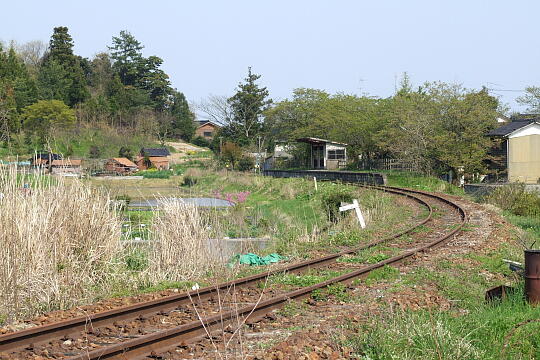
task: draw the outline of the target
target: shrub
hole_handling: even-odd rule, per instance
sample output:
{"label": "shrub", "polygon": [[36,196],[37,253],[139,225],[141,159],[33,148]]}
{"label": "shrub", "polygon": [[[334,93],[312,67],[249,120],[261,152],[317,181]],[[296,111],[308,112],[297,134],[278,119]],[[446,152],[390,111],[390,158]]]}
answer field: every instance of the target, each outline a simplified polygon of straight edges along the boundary
{"label": "shrub", "polygon": [[145,178],[154,179],[158,178],[159,179],[166,179],[170,178],[171,174],[171,171],[167,170],[163,170],[149,169],[151,170],[140,171],[136,173],[137,176],[141,176],[141,175]]}
{"label": "shrub", "polygon": [[528,192],[524,184],[512,184],[510,185],[496,188],[486,199],[488,203],[495,205],[516,215],[523,216],[536,216],[540,215],[540,196],[533,192]]}
{"label": "shrub", "polygon": [[94,145],[92,145],[89,150],[89,157],[95,159],[99,158],[101,154],[101,150],[98,146]]}
{"label": "shrub", "polygon": [[119,151],[119,157],[123,157],[128,159],[131,160],[133,159],[133,152],[130,148],[123,146],[122,146]]}
{"label": "shrub", "polygon": [[350,203],[353,199],[353,196],[351,190],[343,186],[338,185],[329,187],[321,191],[321,200],[324,208],[327,213],[329,220],[333,222],[337,222],[342,215],[340,213],[339,208],[342,202]]}
{"label": "shrub", "polygon": [[200,136],[196,136],[192,141],[192,144],[202,147],[208,147],[210,146],[210,142],[206,139]]}
{"label": "shrub", "polygon": [[238,170],[241,171],[248,171],[252,170],[255,166],[255,162],[253,158],[248,156],[245,156],[241,158],[238,163]]}
{"label": "shrub", "polygon": [[192,175],[186,174],[183,179],[181,186],[185,186],[190,187],[196,185],[198,181],[198,178]]}
{"label": "shrub", "polygon": [[221,152],[221,160],[226,163],[230,163],[233,169],[234,168],[235,168],[238,162],[242,157],[242,150],[239,146],[235,144],[230,142],[226,142],[223,146]]}

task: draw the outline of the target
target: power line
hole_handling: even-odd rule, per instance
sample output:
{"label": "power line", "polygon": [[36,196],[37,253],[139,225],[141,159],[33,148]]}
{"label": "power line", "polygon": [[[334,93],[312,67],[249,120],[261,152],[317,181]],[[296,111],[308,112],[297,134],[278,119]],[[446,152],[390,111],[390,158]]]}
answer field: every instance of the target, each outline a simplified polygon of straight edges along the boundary
{"label": "power line", "polygon": [[526,92],[526,90],[510,89],[501,89],[487,88],[488,90],[498,92]]}

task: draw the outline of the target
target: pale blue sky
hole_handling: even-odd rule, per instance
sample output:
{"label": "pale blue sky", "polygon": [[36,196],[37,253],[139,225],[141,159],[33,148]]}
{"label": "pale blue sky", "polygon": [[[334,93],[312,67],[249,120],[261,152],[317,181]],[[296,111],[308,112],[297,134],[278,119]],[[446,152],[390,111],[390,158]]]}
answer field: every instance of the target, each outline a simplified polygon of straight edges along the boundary
{"label": "pale blue sky", "polygon": [[[161,56],[164,60],[164,70],[170,75],[172,83],[192,101],[197,101],[211,94],[230,96],[251,65],[255,72],[262,75],[262,83],[268,87],[273,98],[277,100],[289,97],[293,89],[299,87],[321,88],[328,91],[371,95],[384,97],[393,94],[396,76],[407,70],[415,86],[427,81],[459,82],[468,87],[479,88],[483,85],[503,90],[519,90],[529,85],[540,85],[540,1],[411,0],[407,1],[281,1],[216,1],[118,1],[112,0],[75,1],[4,1],[0,8],[0,40],[23,42],[37,39],[48,41],[54,26],[68,26],[75,42],[75,53],[88,57],[105,50],[112,37],[125,28],[145,45],[144,54]],[[519,93],[498,91],[514,110],[519,110],[514,99]]]}

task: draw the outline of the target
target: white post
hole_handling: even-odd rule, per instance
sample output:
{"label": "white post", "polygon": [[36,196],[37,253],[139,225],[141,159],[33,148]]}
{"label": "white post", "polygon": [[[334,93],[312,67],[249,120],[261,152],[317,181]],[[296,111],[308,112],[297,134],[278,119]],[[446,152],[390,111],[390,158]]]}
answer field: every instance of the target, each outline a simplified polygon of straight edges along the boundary
{"label": "white post", "polygon": [[366,227],[365,221],[361,212],[357,199],[353,199],[353,204],[347,204],[340,207],[339,210],[341,212],[354,209],[356,213],[359,222],[362,229]]}
{"label": "white post", "polygon": [[363,227],[363,230],[366,226],[365,221],[361,212],[358,201],[355,199],[353,199],[353,205],[355,205],[355,211],[359,222],[362,229]]}
{"label": "white post", "polygon": [[317,193],[318,189],[317,185],[317,181],[316,177],[313,177],[315,190]]}

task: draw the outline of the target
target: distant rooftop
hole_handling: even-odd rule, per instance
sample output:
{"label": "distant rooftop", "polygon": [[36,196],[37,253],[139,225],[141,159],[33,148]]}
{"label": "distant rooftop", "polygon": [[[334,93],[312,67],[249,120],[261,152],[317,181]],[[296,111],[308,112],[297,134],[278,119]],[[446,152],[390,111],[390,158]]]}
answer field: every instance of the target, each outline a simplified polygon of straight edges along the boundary
{"label": "distant rooftop", "polygon": [[332,144],[336,144],[340,145],[347,146],[348,144],[329,140],[312,137],[304,137],[306,138],[300,138],[295,140],[298,142],[302,142],[312,144],[326,144],[328,143]]}
{"label": "distant rooftop", "polygon": [[492,130],[486,134],[487,136],[500,137],[508,136],[509,135],[517,130],[518,130],[533,123],[540,123],[540,117],[534,117],[526,118],[520,117],[518,118],[512,118],[512,121],[498,128]]}
{"label": "distant rooftop", "polygon": [[170,156],[170,151],[166,148],[142,148],[140,153],[144,156],[151,157],[163,157]]}

